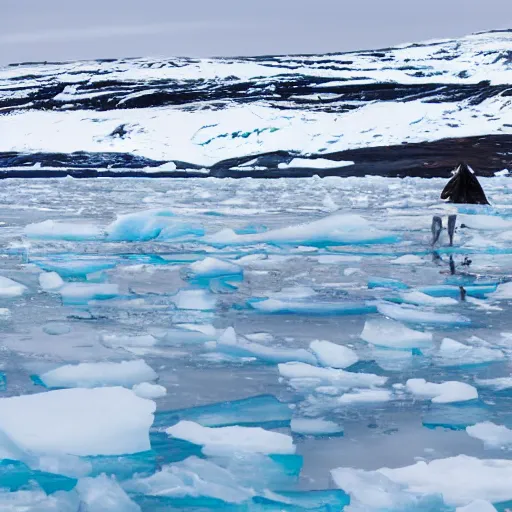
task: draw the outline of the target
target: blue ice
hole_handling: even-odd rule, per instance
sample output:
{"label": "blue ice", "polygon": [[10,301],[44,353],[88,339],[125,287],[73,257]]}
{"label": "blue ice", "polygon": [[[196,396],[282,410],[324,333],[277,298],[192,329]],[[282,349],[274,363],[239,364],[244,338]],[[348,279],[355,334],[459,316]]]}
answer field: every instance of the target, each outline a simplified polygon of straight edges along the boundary
{"label": "blue ice", "polygon": [[269,299],[249,299],[247,302],[248,306],[262,313],[273,314],[297,314],[321,316],[326,315],[358,315],[370,313],[374,313],[378,310],[375,305],[370,305],[358,303],[346,302],[312,302]]}
{"label": "blue ice", "polygon": [[76,260],[74,255],[70,254],[69,255],[52,258],[33,260],[34,263],[47,272],[55,272],[64,278],[85,278],[88,274],[92,274],[104,270],[113,268],[117,265],[117,261],[112,259],[84,258],[77,258]]}
{"label": "blue ice", "polygon": [[[460,298],[460,291],[459,286],[449,285],[435,285],[433,286],[427,286],[418,288],[421,292],[434,297],[447,297]],[[483,285],[470,285],[464,286],[467,295],[478,298],[485,298],[489,294],[495,292],[497,288],[497,284],[487,284]]]}
{"label": "blue ice", "polygon": [[395,290],[405,290],[409,288],[409,286],[401,281],[389,278],[379,277],[370,277],[368,281],[368,289],[383,288]]}
{"label": "blue ice", "polygon": [[464,430],[469,426],[489,420],[489,412],[483,405],[466,404],[462,403],[457,405],[433,405],[428,408],[422,416],[422,425],[430,429],[443,428],[451,430]]}
{"label": "blue ice", "polygon": [[167,427],[183,420],[193,421],[204,426],[213,427],[219,427],[239,425],[244,426],[256,426],[266,428],[277,428],[289,426],[293,412],[286,403],[281,402],[272,395],[260,395],[239,400],[221,402],[192,408],[163,412],[157,411],[155,416],[154,427]]}

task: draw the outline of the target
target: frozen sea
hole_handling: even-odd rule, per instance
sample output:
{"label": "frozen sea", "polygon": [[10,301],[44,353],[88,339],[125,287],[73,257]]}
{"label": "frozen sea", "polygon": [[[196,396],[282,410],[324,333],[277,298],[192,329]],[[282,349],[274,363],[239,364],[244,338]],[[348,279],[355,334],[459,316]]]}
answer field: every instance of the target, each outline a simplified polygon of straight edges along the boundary
{"label": "frozen sea", "polygon": [[[286,511],[503,511],[512,506],[512,397],[511,356],[512,186],[506,176],[480,180],[492,207],[447,205],[438,200],[445,179],[333,178],[296,179],[7,179],[0,189],[1,230],[0,309],[2,387],[0,405],[0,510],[113,512],[181,510]],[[453,248],[444,230],[435,248],[430,244],[432,215],[458,214]],[[467,291],[462,301],[459,285]]]}

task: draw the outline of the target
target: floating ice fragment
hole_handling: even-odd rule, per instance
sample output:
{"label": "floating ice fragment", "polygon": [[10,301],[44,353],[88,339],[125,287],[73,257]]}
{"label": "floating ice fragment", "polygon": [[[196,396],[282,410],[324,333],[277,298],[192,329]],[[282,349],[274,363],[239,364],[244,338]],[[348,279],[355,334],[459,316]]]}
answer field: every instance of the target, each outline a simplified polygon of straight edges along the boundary
{"label": "floating ice fragment", "polygon": [[18,490],[15,492],[9,492],[5,490],[0,490],[0,509],[3,512],[77,512],[80,508],[80,503],[78,495],[75,491],[69,492],[60,491],[47,495],[44,491],[35,489],[33,490]]}
{"label": "floating ice fragment", "polygon": [[160,240],[170,240],[178,238],[187,238],[201,236],[205,233],[201,227],[191,225],[177,219],[172,211],[168,210],[148,210],[140,212],[118,216],[117,220],[110,224],[106,229],[107,235],[107,239],[111,241],[149,241],[157,238]]}
{"label": "floating ice fragment", "polygon": [[291,431],[294,433],[307,436],[339,435],[343,433],[343,427],[342,427],[334,422],[319,418],[293,418],[291,421]]}
{"label": "floating ice fragment", "polygon": [[485,387],[489,387],[496,391],[501,391],[506,390],[512,388],[512,377],[500,377],[502,378],[486,379],[475,379],[476,386]]}
{"label": "floating ice fragment", "polygon": [[210,428],[194,422],[184,420],[166,429],[166,433],[172,437],[185,440],[194,444],[203,446],[204,453],[211,454],[222,454],[236,451],[253,452],[267,454],[295,454],[295,447],[290,436],[276,432],[267,431],[259,427],[245,427],[237,426]]}
{"label": "floating ice fragment", "polygon": [[487,363],[504,359],[505,355],[501,350],[488,348],[483,346],[471,346],[463,344],[455,340],[448,338],[443,338],[439,351],[436,356],[436,363],[441,366],[453,366],[474,365]]}
{"label": "floating ice fragment", "polygon": [[163,386],[147,382],[143,382],[132,387],[133,392],[138,396],[142,398],[153,399],[159,398],[165,396],[167,392],[166,388]]}
{"label": "floating ice fragment", "polygon": [[469,426],[466,428],[466,432],[472,437],[483,441],[485,446],[491,448],[512,448],[512,431],[503,425],[498,425],[488,421]]}
{"label": "floating ice fragment", "polygon": [[321,340],[316,340],[310,343],[310,348],[322,366],[341,369],[346,368],[358,362],[359,358],[355,351],[345,346],[336,344],[329,341]]}
{"label": "floating ice fragment", "polygon": [[269,298],[275,299],[290,300],[296,300],[305,299],[317,295],[316,291],[310,287],[304,286],[296,286],[294,287],[287,287],[283,288],[278,292],[274,292],[269,294]]}
{"label": "floating ice fragment", "polygon": [[97,283],[86,283],[75,282],[71,283],[67,283],[59,289],[59,293],[60,293],[64,302],[70,304],[80,304],[88,301],[92,299],[99,300],[104,300],[113,298],[119,294],[119,289],[117,284]]}
{"label": "floating ice fragment", "polygon": [[360,336],[363,340],[374,345],[396,349],[429,348],[432,344],[432,333],[414,330],[407,327],[399,322],[393,320],[381,318],[366,320],[363,330]]}
{"label": "floating ice fragment", "polygon": [[[433,297],[451,297],[456,299],[460,299],[460,290],[459,286],[449,285],[436,285],[434,286],[428,286],[420,287],[418,291]],[[467,295],[471,297],[484,298],[488,295],[496,291],[498,285],[490,283],[492,284],[465,285],[464,288]]]}
{"label": "floating ice fragment", "polygon": [[141,512],[139,505],[132,501],[126,493],[113,478],[109,478],[104,474],[94,478],[83,478],[78,481],[76,489],[80,497],[81,502],[80,511],[87,512]]}
{"label": "floating ice fragment", "polygon": [[473,405],[473,402],[462,402],[455,405],[438,405],[429,407],[422,416],[422,424],[427,428],[434,429],[439,427],[456,431],[461,430],[465,430],[467,427],[486,420],[488,416],[488,410],[480,404]]}
{"label": "floating ice fragment", "polygon": [[370,306],[363,304],[348,302],[322,302],[267,299],[259,301],[249,301],[249,306],[263,313],[284,314],[297,314],[321,316],[328,315],[355,315],[376,312],[375,306]]}
{"label": "floating ice fragment", "polygon": [[490,294],[490,298],[494,300],[511,300],[512,298],[512,282],[508,282],[498,285],[498,286],[495,292]]}
{"label": "floating ice fragment", "polygon": [[64,282],[57,272],[42,272],[39,276],[39,281],[41,288],[45,291],[51,291],[58,290],[64,283]]}
{"label": "floating ice fragment", "polygon": [[341,369],[327,368],[320,368],[305,363],[297,362],[290,362],[277,365],[281,376],[290,380],[290,385],[298,390],[316,388],[322,385],[329,385],[334,386],[340,390],[348,390],[354,388],[359,388],[381,386],[387,382],[387,378],[372,374],[349,372]]}
{"label": "floating ice fragment", "polygon": [[207,291],[200,289],[193,289],[191,290],[181,290],[171,298],[172,301],[178,309],[189,310],[200,310],[207,311],[214,310],[216,306],[216,298]]}
{"label": "floating ice fragment", "polygon": [[416,255],[408,254],[409,255],[404,255],[395,259],[390,261],[391,264],[400,265],[422,265],[426,263],[426,261],[420,257]]}
{"label": "floating ice fragment", "polygon": [[315,356],[305,349],[294,349],[275,347],[270,347],[238,338],[234,329],[230,326],[219,338],[217,344],[217,349],[239,357],[254,357],[272,363],[278,363],[292,361],[300,361],[313,364],[317,363]]}
{"label": "floating ice fragment", "polygon": [[67,259],[45,259],[37,260],[36,263],[42,269],[49,272],[55,272],[61,276],[67,278],[83,278],[90,274],[92,274],[115,267],[118,263],[114,260],[110,259],[104,259],[83,257],[81,258],[71,260]]}
{"label": "floating ice fragment", "polygon": [[149,429],[153,421],[155,403],[138,397],[130,390],[120,387],[107,388],[83,389],[67,389],[0,399],[0,431],[10,438],[20,449],[36,454],[68,454],[82,456],[107,455],[120,455],[150,450]]}
{"label": "floating ice fragment", "polygon": [[448,381],[441,383],[434,383],[428,382],[424,379],[409,379],[406,383],[406,389],[418,398],[424,398],[431,399],[433,403],[443,403],[462,402],[477,399],[478,395],[477,389],[466,383],[455,381]]}
{"label": "floating ice fragment", "polygon": [[103,230],[93,224],[56,222],[51,220],[47,220],[40,223],[26,225],[24,232],[28,238],[37,239],[57,240],[76,241],[85,241],[101,239],[104,235]]}
{"label": "floating ice fragment", "polygon": [[27,287],[15,281],[5,277],[0,276],[0,298],[11,298],[18,297],[24,294],[27,289]]}
{"label": "floating ice fragment", "polygon": [[333,215],[322,219],[299,225],[272,230],[266,232],[247,235],[237,235],[234,231],[226,229],[204,238],[207,243],[222,245],[239,245],[259,243],[311,245],[338,244],[366,244],[393,243],[397,241],[398,237],[391,233],[380,231],[372,227],[368,221],[357,215]]}
{"label": "floating ice fragment", "polygon": [[459,303],[456,299],[449,297],[434,297],[426,294],[420,291],[416,290],[400,294],[403,301],[410,304],[432,306],[446,306],[455,305]]}
{"label": "floating ice fragment", "polygon": [[210,257],[206,257],[205,259],[192,263],[189,267],[193,277],[211,278],[221,276],[236,275],[240,274],[244,271],[240,266],[230,262]]}
{"label": "floating ice fragment", "polygon": [[142,360],[135,360],[133,361],[86,363],[81,363],[77,365],[65,365],[40,375],[40,379],[46,387],[55,388],[69,388],[73,387],[88,388],[107,386],[121,386],[130,387],[141,382],[154,380],[159,376]]}
{"label": "floating ice fragment", "polygon": [[409,288],[408,285],[400,281],[388,278],[380,277],[369,278],[368,285],[368,289],[380,288],[384,288],[396,290],[405,290]]}
{"label": "floating ice fragment", "polygon": [[419,324],[436,325],[462,326],[471,324],[470,319],[462,315],[456,314],[439,313],[432,311],[427,311],[411,306],[401,306],[389,303],[379,303],[377,306],[378,311],[383,315],[398,321]]}
{"label": "floating ice fragment", "polygon": [[45,333],[51,335],[61,335],[69,333],[71,331],[71,327],[67,324],[63,323],[52,322],[45,325],[42,328]]}
{"label": "floating ice fragment", "polygon": [[271,395],[260,395],[240,400],[228,401],[174,411],[160,412],[156,414],[155,426],[163,426],[183,420],[191,420],[204,426],[215,427],[239,425],[244,426],[258,426],[268,428],[276,428],[288,426],[292,415],[292,411],[288,404],[281,402]]}
{"label": "floating ice fragment", "polygon": [[372,403],[387,402],[391,400],[393,395],[389,390],[373,389],[357,389],[352,392],[348,393],[342,395],[336,399],[336,403],[343,404],[357,404]]}
{"label": "floating ice fragment", "polygon": [[[456,508],[455,512],[497,512],[497,510],[489,501],[483,500],[475,500],[468,505]],[[499,173],[494,173],[497,174]]]}

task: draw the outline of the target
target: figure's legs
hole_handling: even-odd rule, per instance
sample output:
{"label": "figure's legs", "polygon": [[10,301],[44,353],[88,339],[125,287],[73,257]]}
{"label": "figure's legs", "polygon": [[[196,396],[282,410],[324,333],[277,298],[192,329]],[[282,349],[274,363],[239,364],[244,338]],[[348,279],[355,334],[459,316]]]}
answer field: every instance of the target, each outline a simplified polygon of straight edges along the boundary
{"label": "figure's legs", "polygon": [[455,215],[449,215],[448,218],[448,231],[450,243],[451,244],[448,245],[453,246],[453,236],[454,236],[456,220],[457,216]]}
{"label": "figure's legs", "polygon": [[442,230],[442,221],[441,217],[437,216],[433,216],[431,228],[432,234],[432,245],[435,245],[439,238]]}
{"label": "figure's legs", "polygon": [[450,254],[449,262],[450,270],[451,275],[455,275],[456,271],[455,269],[455,265],[452,254],[451,256]]}

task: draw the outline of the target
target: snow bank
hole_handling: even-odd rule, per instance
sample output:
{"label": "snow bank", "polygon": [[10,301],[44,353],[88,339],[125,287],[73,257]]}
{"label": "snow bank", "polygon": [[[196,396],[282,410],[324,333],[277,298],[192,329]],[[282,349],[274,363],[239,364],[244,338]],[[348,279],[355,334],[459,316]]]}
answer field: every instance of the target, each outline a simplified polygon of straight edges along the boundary
{"label": "snow bank", "polygon": [[194,444],[203,446],[203,452],[210,454],[220,454],[235,451],[251,452],[267,454],[292,454],[296,452],[291,436],[265,430],[259,427],[246,427],[236,426],[212,428],[203,426],[193,422],[184,420],[166,429],[166,433],[172,437],[185,440]]}
{"label": "snow bank", "polygon": [[407,327],[399,322],[392,320],[383,318],[367,319],[360,337],[363,340],[373,345],[397,349],[427,348],[432,346],[432,333],[414,330]]}
{"label": "snow bank", "polygon": [[316,340],[310,343],[310,349],[315,355],[319,362],[322,366],[340,369],[346,368],[358,362],[359,358],[354,350],[347,347],[323,340]]}
{"label": "snow bank", "polygon": [[135,360],[133,361],[111,362],[83,363],[75,365],[65,365],[40,375],[40,378],[44,385],[51,388],[70,388],[74,387],[89,388],[108,386],[118,386],[131,387],[142,382],[155,380],[159,375],[142,360]]}
{"label": "snow bank", "polygon": [[220,245],[240,245],[260,243],[309,245],[340,244],[362,244],[393,243],[398,240],[397,236],[387,232],[380,231],[372,227],[368,221],[357,215],[335,215],[300,225],[271,230],[261,233],[241,235],[237,234],[232,229],[225,229],[213,235],[205,236],[205,242]]}
{"label": "snow bank", "polygon": [[35,239],[59,240],[74,241],[88,241],[101,239],[104,235],[103,230],[94,225],[74,222],[72,223],[58,222],[50,220],[39,223],[27,225],[24,230],[25,235],[30,238]]}
{"label": "snow bank", "polygon": [[120,455],[150,450],[149,429],[152,423],[155,406],[154,402],[137,397],[132,391],[121,387],[89,389],[67,389],[0,399],[0,431],[10,438],[20,449],[37,454],[68,454],[82,456],[109,455]]}
{"label": "snow bank", "polygon": [[441,383],[432,383],[428,382],[424,379],[409,379],[406,383],[406,389],[418,398],[426,398],[431,399],[433,403],[440,403],[462,402],[477,399],[478,395],[477,389],[466,383],[455,381],[448,381]]}

